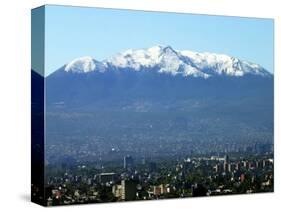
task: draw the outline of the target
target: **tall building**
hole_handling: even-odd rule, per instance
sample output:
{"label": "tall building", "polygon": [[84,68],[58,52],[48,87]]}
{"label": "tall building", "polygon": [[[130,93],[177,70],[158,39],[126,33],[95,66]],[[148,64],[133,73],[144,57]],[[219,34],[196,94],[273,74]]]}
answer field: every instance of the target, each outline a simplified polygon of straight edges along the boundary
{"label": "tall building", "polygon": [[224,172],[228,172],[229,170],[228,171],[229,160],[229,156],[227,155],[226,154],[224,158],[224,162],[223,166]]}
{"label": "tall building", "polygon": [[229,162],[229,156],[227,155],[225,155],[224,160],[224,162],[228,164]]}
{"label": "tall building", "polygon": [[127,169],[132,169],[134,166],[134,161],[132,157],[133,156],[128,155],[124,157],[124,164],[123,165],[124,169],[129,170]]}
{"label": "tall building", "polygon": [[136,198],[136,194],[137,190],[136,187],[137,185],[135,181],[131,180],[122,180],[121,182],[122,192],[121,199],[126,201],[135,200]]}

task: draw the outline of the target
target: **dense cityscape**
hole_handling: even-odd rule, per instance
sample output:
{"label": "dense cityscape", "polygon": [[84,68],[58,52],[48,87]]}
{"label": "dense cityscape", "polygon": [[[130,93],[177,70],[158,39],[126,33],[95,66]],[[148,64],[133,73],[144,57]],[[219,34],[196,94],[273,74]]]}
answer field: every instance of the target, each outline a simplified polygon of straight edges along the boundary
{"label": "dense cityscape", "polygon": [[[94,163],[66,163],[59,166],[50,164],[46,166],[47,173],[46,178],[46,188],[45,197],[47,201],[47,205],[58,205],[88,203],[110,202],[140,200],[150,200],[172,198],[221,195],[232,194],[245,194],[261,192],[272,192],[274,183],[273,172],[274,168],[273,151],[273,145],[261,145],[256,144],[251,147],[249,146],[242,150],[234,152],[221,152],[216,155],[208,154],[190,154],[190,156],[166,159],[160,157],[156,158],[134,157],[134,155],[125,155],[118,160],[110,161],[104,161],[101,159]],[[113,148],[112,155],[116,151]]]}

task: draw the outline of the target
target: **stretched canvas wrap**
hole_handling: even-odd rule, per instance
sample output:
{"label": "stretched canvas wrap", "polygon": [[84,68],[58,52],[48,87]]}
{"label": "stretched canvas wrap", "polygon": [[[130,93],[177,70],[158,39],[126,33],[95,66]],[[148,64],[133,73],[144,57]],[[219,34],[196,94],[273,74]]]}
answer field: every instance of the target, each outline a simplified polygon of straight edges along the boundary
{"label": "stretched canvas wrap", "polygon": [[250,18],[112,9],[46,5],[32,10],[32,68],[31,72],[32,102],[32,177],[31,194],[33,202],[46,206],[164,199],[175,198],[268,192],[273,192],[274,184],[274,153],[273,149],[274,123],[273,117],[274,89],[273,44],[274,24],[273,19]]}

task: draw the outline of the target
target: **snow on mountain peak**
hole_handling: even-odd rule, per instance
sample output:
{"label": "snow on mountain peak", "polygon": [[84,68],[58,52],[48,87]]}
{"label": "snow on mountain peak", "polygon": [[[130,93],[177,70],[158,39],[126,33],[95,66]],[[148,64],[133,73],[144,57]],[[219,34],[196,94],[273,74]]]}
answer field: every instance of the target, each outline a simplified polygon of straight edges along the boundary
{"label": "snow on mountain peak", "polygon": [[66,65],[65,70],[65,71],[69,72],[73,72],[77,73],[93,71],[95,69],[95,65],[92,58],[88,56],[84,57],[78,58],[72,61]]}
{"label": "snow on mountain peak", "polygon": [[159,58],[161,51],[161,47],[157,46],[146,49],[139,49],[135,50],[131,49],[127,50],[112,57],[108,60],[108,62],[117,67],[124,68],[131,68],[136,70],[140,70],[140,68],[145,67],[152,67],[159,63]]}
{"label": "snow on mountain peak", "polygon": [[65,71],[69,72],[78,73],[85,73],[93,71],[98,71],[102,72],[105,71],[106,67],[106,64],[103,63],[95,60],[92,57],[88,56],[84,56],[86,57],[82,57],[75,59],[69,63],[65,66]]}
{"label": "snow on mountain peak", "polygon": [[66,72],[84,73],[94,71],[99,71],[101,72],[106,71],[109,65],[118,69],[119,68],[131,69],[133,71],[140,71],[144,69],[148,69],[173,75],[181,75],[186,77],[190,76],[208,78],[214,76],[221,75],[241,77],[246,74],[250,74],[264,76],[270,76],[271,74],[259,65],[232,57],[227,55],[210,53],[206,52],[202,53],[185,50],[181,51],[175,50],[170,46],[164,46],[159,45],[144,49],[129,49],[123,52],[119,53],[108,59],[101,62],[97,61],[90,57],[86,57],[78,58],[67,64],[65,68]]}
{"label": "snow on mountain peak", "polygon": [[249,61],[240,60],[236,58],[223,54],[208,53],[208,52],[201,53],[184,50],[185,51],[180,51],[181,54],[186,57],[190,58],[193,64],[198,68],[206,73],[212,74],[232,76],[243,76],[246,74],[252,74],[257,75],[266,76],[270,75],[270,73],[260,66],[260,65],[248,62]]}
{"label": "snow on mountain peak", "polygon": [[170,73],[175,75],[177,71],[183,63],[180,59],[176,51],[175,51],[169,46],[165,47],[161,46],[154,46],[147,49],[141,49],[133,50],[131,49],[124,52],[118,54],[109,59],[108,62],[117,67],[122,68],[130,68],[138,71],[142,68],[152,68],[157,67],[159,70],[159,72],[163,72]]}

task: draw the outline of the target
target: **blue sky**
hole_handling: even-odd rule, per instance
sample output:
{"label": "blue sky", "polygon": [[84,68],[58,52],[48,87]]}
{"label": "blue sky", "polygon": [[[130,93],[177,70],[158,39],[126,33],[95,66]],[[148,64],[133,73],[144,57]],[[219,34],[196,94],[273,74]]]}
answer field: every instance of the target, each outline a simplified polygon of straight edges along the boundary
{"label": "blue sky", "polygon": [[210,52],[226,54],[260,64],[269,71],[273,73],[273,56],[274,44],[273,38],[274,24],[272,19],[245,18],[216,16],[198,15],[171,13],[105,9],[78,7],[70,7],[46,5],[45,42],[45,64],[46,76],[59,68],[63,65],[78,57],[85,56],[91,56],[98,60],[103,60],[117,53],[127,49],[147,48],[156,45],[169,45],[178,50],[188,50],[202,52]]}

